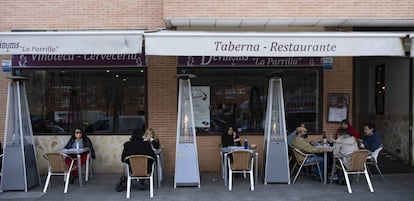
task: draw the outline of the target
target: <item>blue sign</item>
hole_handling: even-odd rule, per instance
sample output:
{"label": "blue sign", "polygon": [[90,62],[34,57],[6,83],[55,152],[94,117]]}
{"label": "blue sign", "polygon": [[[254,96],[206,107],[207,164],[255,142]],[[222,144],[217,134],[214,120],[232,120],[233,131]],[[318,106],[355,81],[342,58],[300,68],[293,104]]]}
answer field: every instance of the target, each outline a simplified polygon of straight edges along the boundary
{"label": "blue sign", "polygon": [[11,72],[11,60],[2,60],[2,72]]}

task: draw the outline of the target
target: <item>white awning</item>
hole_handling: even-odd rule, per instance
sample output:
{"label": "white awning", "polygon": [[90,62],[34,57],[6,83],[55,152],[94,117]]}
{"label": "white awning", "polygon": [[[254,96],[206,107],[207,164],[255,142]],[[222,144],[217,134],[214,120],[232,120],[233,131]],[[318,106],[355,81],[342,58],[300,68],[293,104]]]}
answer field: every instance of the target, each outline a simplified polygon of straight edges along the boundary
{"label": "white awning", "polygon": [[404,56],[404,52],[401,38],[406,37],[406,34],[394,33],[350,32],[262,32],[226,32],[180,31],[161,31],[157,32],[144,33],[145,41],[145,50],[147,55],[182,56],[248,56],[271,57],[293,57],[348,56]]}
{"label": "white awning", "polygon": [[49,54],[53,55],[62,54],[136,54],[142,52],[143,31],[83,31],[65,32],[0,32],[0,55],[39,54]]}

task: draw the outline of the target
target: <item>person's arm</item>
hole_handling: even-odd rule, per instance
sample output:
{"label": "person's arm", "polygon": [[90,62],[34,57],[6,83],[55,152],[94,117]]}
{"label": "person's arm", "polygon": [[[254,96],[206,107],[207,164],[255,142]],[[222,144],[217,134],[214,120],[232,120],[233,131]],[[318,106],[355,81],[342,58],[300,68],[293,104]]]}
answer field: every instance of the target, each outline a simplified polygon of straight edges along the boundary
{"label": "person's arm", "polygon": [[125,162],[125,158],[128,156],[127,149],[127,142],[125,142],[123,148],[124,146],[121,156],[121,162]]}
{"label": "person's arm", "polygon": [[158,140],[152,139],[151,140],[152,147],[156,148],[154,149],[159,149],[160,148],[160,144]]}
{"label": "person's arm", "polygon": [[349,125],[348,128],[349,133],[358,139],[360,139],[360,135],[359,135],[358,131],[356,131],[353,127]]}
{"label": "person's arm", "polygon": [[95,153],[91,139],[88,137],[83,138],[85,139],[84,142],[85,140],[85,145],[84,143],[85,148],[90,148],[91,150],[91,156],[94,160],[95,158]]}

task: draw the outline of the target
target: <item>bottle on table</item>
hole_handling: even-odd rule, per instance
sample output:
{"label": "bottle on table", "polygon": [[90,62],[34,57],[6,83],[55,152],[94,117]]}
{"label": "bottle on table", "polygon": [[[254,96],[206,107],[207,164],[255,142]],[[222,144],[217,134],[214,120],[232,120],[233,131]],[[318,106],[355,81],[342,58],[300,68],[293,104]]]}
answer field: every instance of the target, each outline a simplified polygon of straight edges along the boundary
{"label": "bottle on table", "polygon": [[248,141],[246,137],[244,140],[244,149],[248,149],[249,148],[248,143]]}
{"label": "bottle on table", "polygon": [[326,134],[327,133],[323,132],[322,141],[323,145],[327,145],[327,139]]}

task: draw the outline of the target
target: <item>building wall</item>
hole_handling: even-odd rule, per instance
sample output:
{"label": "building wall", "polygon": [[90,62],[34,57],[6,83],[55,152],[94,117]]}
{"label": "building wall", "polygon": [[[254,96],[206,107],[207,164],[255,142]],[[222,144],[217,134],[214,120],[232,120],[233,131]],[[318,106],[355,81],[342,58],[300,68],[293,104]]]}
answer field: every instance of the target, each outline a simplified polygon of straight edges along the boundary
{"label": "building wall", "polygon": [[182,19],[190,18],[194,19],[199,18],[234,18],[263,18],[268,19],[272,18],[281,19],[304,19],[308,18],[349,19],[355,18],[370,19],[378,19],[397,18],[408,19],[414,16],[412,11],[413,2],[409,0],[394,1],[382,0],[371,1],[361,0],[346,1],[328,0],[300,0],[294,1],[284,0],[262,1],[251,1],[229,0],[225,1],[219,0],[202,1],[182,0],[170,0],[164,2],[164,18],[173,18]]}
{"label": "building wall", "polygon": [[164,27],[162,19],[162,0],[140,0],[138,1],[124,0],[113,1],[109,0],[76,0],[72,1],[62,0],[45,0],[41,1],[31,0],[18,0],[14,1],[4,0],[0,0],[0,12],[2,15],[0,18],[0,31],[7,31],[17,29],[151,29]]}
{"label": "building wall", "polygon": [[[268,1],[173,1],[151,0],[138,1],[126,0],[115,1],[107,0],[78,0],[74,1],[60,0],[46,0],[42,1],[26,0],[0,0],[0,31],[23,30],[92,30],[101,29],[105,30],[120,29],[155,29],[165,27],[163,18],[201,18],[205,17],[234,18],[244,17],[249,18],[378,18],[413,18],[412,7],[406,5],[412,3],[406,0],[402,1],[358,1]],[[153,127],[160,138],[161,142],[165,149],[165,171],[170,173],[174,171],[175,156],[177,105],[176,57],[165,57],[149,56],[148,61],[148,126]],[[326,122],[326,106],[328,93],[352,93],[352,57],[334,57],[333,70],[324,70],[323,77],[323,129],[328,134],[333,134],[340,124]],[[122,145],[130,136],[97,136],[91,136],[97,151],[96,166],[96,172],[122,172],[123,168],[119,158],[122,150]],[[218,171],[220,166],[219,152],[220,136],[197,136],[200,171]],[[56,151],[62,148],[69,136],[36,136],[35,141],[39,164],[43,167],[44,163],[40,156],[47,151]],[[0,137],[3,138],[7,91],[7,73],[0,72]],[[249,142],[258,145],[259,155],[259,164],[262,164],[263,135],[247,135]],[[352,103],[351,101],[349,117],[352,116]],[[322,136],[311,136],[312,140]],[[3,55],[2,59],[9,57]]]}

